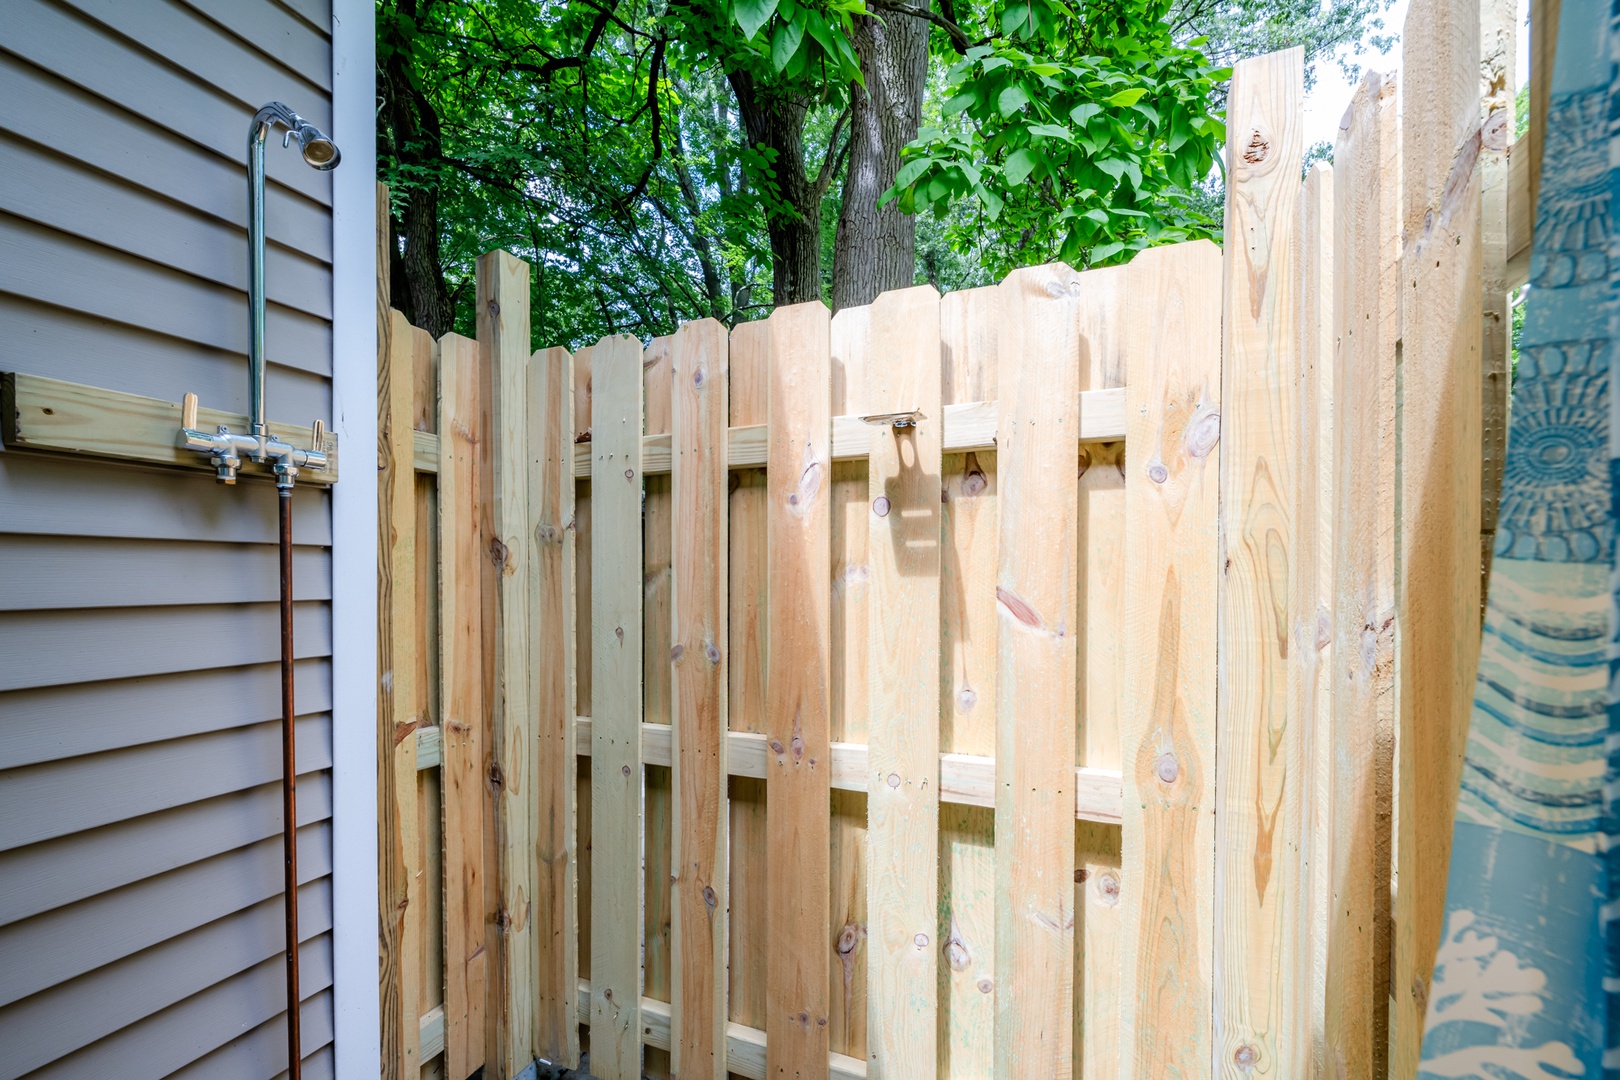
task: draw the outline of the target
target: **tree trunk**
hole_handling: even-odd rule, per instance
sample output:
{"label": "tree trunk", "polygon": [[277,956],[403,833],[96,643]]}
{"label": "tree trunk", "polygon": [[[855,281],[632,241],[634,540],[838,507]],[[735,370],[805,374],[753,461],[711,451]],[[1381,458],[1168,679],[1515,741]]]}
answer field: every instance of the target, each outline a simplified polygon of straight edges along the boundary
{"label": "tree trunk", "polygon": [[821,199],[826,184],[807,176],[804,154],[804,126],[808,105],[798,100],[761,91],[747,72],[728,73],[749,143],[776,151],[774,169],[779,196],[791,211],[771,214],[766,226],[773,256],[773,305],[781,306],[822,299],[820,264],[821,232]]}
{"label": "tree trunk", "polygon": [[[390,271],[393,302],[411,323],[437,338],[453,329],[454,312],[444,276],[441,254],[437,188],[429,184],[410,187],[402,195],[399,215],[393,217],[396,237],[403,240],[403,251],[391,251]],[[433,106],[412,79],[408,51],[390,24],[384,24],[384,32],[396,34],[395,45],[378,76],[384,99],[384,115],[396,162],[428,171],[442,167],[442,139],[439,119]],[[418,18],[417,0],[398,0],[398,18]]]}
{"label": "tree trunk", "polygon": [[915,278],[915,218],[900,212],[895,201],[879,209],[880,196],[893,185],[900,166],[900,149],[918,135],[926,72],[929,24],[919,18],[891,13],[882,21],[869,17],[856,17],[852,40],[866,84],[852,90],[849,161],[835,241],[832,290],[833,310],[870,303],[883,291],[911,286]]}

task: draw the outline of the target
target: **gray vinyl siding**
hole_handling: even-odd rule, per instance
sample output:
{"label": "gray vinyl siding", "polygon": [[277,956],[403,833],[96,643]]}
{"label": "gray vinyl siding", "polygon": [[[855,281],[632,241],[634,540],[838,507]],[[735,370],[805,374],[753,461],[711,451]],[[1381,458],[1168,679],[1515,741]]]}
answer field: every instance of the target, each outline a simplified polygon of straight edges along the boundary
{"label": "gray vinyl siding", "polygon": [[[276,1077],[284,1072],[276,503],[266,483],[219,488],[208,477],[0,450],[0,1077]],[[246,127],[259,104],[280,99],[329,130],[331,119],[330,4],[315,0],[0,0],[0,367],[172,400],[195,391],[206,406],[246,411]],[[332,1075],[331,513],[327,494],[307,487],[295,497],[295,601],[304,1076]],[[272,420],[331,420],[332,320],[331,180],[274,144],[267,158],[267,401]],[[364,449],[344,448],[351,468],[364,467]]]}

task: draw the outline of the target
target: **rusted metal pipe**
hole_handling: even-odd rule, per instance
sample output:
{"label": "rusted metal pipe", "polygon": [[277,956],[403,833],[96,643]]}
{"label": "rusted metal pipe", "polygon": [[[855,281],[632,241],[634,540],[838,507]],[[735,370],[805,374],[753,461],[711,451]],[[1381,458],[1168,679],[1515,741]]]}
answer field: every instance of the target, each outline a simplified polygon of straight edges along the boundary
{"label": "rusted metal pipe", "polygon": [[284,891],[288,1065],[290,1080],[300,1080],[301,1072],[298,905],[296,778],[292,548],[292,490],[291,485],[278,488],[280,539],[280,599],[282,718],[282,773],[284,864]]}

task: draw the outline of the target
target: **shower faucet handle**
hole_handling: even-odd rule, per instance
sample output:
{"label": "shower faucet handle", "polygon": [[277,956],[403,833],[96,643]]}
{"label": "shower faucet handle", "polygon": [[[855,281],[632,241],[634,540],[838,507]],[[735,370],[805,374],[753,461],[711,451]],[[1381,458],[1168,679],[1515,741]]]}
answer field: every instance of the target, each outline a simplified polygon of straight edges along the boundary
{"label": "shower faucet handle", "polygon": [[181,425],[182,429],[196,429],[198,416],[198,396],[194,393],[187,393],[183,396]]}
{"label": "shower faucet handle", "polygon": [[325,425],[322,420],[317,419],[313,422],[312,431],[312,439],[311,448],[316,451],[321,451],[325,436]]}

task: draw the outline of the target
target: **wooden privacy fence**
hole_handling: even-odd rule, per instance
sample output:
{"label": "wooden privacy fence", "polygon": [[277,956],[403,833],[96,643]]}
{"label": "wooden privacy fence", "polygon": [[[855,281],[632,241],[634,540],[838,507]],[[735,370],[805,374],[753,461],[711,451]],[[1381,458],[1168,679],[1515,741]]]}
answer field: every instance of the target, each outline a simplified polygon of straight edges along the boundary
{"label": "wooden privacy fence", "polygon": [[1153,248],[1121,268],[1023,268],[996,286],[941,295],[921,286],[833,315],[814,303],[731,329],[706,319],[647,344],[619,335],[580,350],[530,350],[528,265],[501,251],[478,261],[477,338],[428,339],[382,302],[381,949],[385,1074],[514,1077],[538,1062],[589,1065],[594,1076],[1068,1077],[1410,1075],[1421,1035],[1478,634],[1482,487],[1491,407],[1480,179],[1492,144],[1462,72],[1477,72],[1479,12],[1419,0],[1407,25],[1408,90],[1432,106],[1399,129],[1393,81],[1369,75],[1344,118],[1333,163],[1300,179],[1301,53],[1240,63],[1231,89],[1227,242]]}

